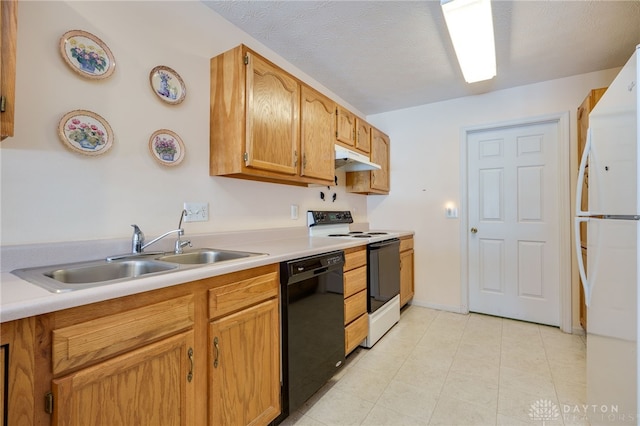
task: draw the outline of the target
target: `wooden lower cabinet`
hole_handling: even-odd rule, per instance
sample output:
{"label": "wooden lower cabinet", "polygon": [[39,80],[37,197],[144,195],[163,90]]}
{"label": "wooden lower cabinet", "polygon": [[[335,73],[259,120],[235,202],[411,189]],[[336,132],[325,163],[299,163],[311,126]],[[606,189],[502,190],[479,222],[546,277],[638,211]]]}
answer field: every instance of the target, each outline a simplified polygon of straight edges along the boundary
{"label": "wooden lower cabinet", "polygon": [[53,414],[53,424],[66,426],[90,424],[97,426],[161,425],[175,425],[186,426],[194,424],[194,414],[193,357],[194,335],[193,331],[187,331],[84,369],[53,381],[52,391],[55,403]]}
{"label": "wooden lower cabinet", "polygon": [[35,412],[36,408],[34,400],[36,375],[34,369],[35,352],[34,343],[36,330],[34,317],[7,322],[0,324],[0,376],[2,376],[0,383],[0,425],[35,425]]}
{"label": "wooden lower cabinet", "polygon": [[0,386],[7,385],[0,395],[0,408],[7,413],[0,425],[66,426],[79,425],[175,425],[180,426],[267,425],[280,414],[279,264],[272,264],[251,269],[0,324],[0,370],[8,374],[0,377]]}
{"label": "wooden lower cabinet", "polygon": [[280,381],[278,299],[271,299],[215,321],[210,324],[211,359],[209,363],[210,376],[209,381],[210,408],[209,425],[266,425],[280,414]]}
{"label": "wooden lower cabinet", "polygon": [[367,337],[368,333],[367,296],[367,251],[365,246],[345,250],[344,281],[344,299],[345,335],[345,355],[347,355],[357,348],[362,341]]}
{"label": "wooden lower cabinet", "polygon": [[8,364],[5,359],[8,353],[7,345],[2,345],[4,346],[0,346],[0,417],[0,425],[5,426],[7,423],[6,418],[7,416],[5,402],[5,395],[8,395],[8,389],[6,389],[6,381]]}
{"label": "wooden lower cabinet", "polygon": [[401,307],[407,304],[413,297],[415,293],[414,274],[414,260],[413,237],[407,237],[400,240],[400,305]]}

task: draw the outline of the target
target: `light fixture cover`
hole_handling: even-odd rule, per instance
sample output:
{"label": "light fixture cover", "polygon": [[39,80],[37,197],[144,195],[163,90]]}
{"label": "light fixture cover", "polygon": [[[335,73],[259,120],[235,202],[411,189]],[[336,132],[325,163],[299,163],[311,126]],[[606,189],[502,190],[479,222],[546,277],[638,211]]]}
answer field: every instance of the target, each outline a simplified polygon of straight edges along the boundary
{"label": "light fixture cover", "polygon": [[450,36],[465,80],[470,83],[491,79],[496,75],[496,60],[492,13],[490,0],[441,0],[441,5]]}

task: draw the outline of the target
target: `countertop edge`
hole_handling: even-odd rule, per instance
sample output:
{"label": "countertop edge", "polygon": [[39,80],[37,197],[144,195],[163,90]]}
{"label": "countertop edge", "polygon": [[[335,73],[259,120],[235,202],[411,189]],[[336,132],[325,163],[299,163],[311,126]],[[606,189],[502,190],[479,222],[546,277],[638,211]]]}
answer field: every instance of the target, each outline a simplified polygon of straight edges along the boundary
{"label": "countertop edge", "polygon": [[[272,264],[331,251],[366,245],[370,240],[365,241],[319,237],[301,236],[283,239],[247,239],[238,243],[226,243],[224,249],[267,253],[267,255],[234,260],[213,265],[209,265],[153,276],[86,289],[62,293],[53,293],[26,281],[8,272],[0,272],[0,323],[16,320],[33,316],[159,289],[266,265]],[[394,236],[403,237],[415,235],[413,231],[389,231]],[[372,241],[380,241],[390,237],[389,236],[377,237]]]}

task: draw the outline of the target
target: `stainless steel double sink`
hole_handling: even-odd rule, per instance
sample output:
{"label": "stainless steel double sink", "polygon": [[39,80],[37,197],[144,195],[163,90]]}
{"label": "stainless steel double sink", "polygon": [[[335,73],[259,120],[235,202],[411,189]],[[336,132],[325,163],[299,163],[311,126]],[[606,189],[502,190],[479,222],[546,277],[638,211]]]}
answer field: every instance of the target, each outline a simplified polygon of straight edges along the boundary
{"label": "stainless steel double sink", "polygon": [[101,286],[148,276],[168,273],[195,267],[208,265],[256,256],[263,256],[267,254],[249,252],[203,248],[186,251],[179,254],[169,253],[157,254],[133,254],[129,256],[119,256],[116,261],[100,260],[40,267],[19,269],[12,271],[13,274],[25,280],[42,287],[52,292],[58,293]]}

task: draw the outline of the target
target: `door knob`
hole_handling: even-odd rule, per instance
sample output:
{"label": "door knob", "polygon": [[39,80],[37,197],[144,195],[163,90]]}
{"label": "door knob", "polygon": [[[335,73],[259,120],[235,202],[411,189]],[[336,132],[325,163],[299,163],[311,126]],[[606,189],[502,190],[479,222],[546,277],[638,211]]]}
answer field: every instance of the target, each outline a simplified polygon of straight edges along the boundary
{"label": "door knob", "polygon": [[478,231],[478,229],[474,227],[473,226],[470,230],[470,231],[472,234],[476,234]]}

